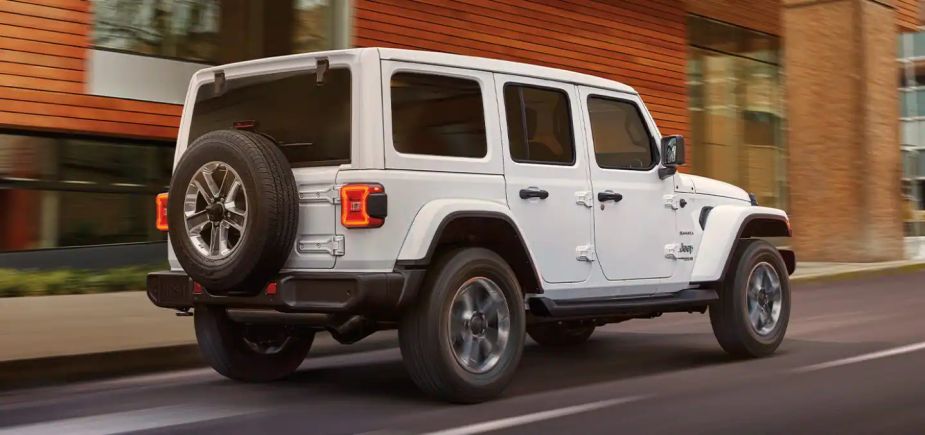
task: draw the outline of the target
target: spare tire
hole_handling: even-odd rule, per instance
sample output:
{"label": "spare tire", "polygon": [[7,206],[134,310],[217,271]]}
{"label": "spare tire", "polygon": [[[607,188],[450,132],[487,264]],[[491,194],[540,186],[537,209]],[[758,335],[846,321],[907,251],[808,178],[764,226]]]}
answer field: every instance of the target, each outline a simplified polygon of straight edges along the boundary
{"label": "spare tire", "polygon": [[298,193],[290,165],[281,151],[271,139],[252,132],[233,130],[220,130],[205,134],[191,144],[176,166],[169,191],[168,214],[169,233],[172,247],[181,266],[196,281],[213,294],[257,294],[278,272],[292,251],[298,224]]}

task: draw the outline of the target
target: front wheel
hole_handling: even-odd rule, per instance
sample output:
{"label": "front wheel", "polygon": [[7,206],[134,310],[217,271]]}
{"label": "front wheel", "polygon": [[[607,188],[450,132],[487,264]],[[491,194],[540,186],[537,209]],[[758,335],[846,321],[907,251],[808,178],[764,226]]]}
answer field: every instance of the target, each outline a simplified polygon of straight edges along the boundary
{"label": "front wheel", "polygon": [[494,252],[481,248],[464,248],[445,253],[438,259],[429,272],[418,301],[402,317],[399,329],[400,348],[407,369],[413,381],[425,392],[442,399],[459,403],[476,403],[498,396],[511,379],[521,358],[525,336],[525,312],[521,290],[514,273],[506,262]]}
{"label": "front wheel", "polygon": [[741,240],[735,252],[733,266],[720,286],[720,300],[709,307],[711,322],[715,336],[725,352],[738,357],[760,357],[772,354],[782,342],[788,325],[791,306],[791,298],[788,272],[779,252],[766,240]]}
{"label": "front wheel", "polygon": [[294,331],[283,325],[248,325],[232,321],[222,306],[196,306],[194,313],[194,323],[198,344],[204,360],[218,372],[231,379],[249,382],[266,382],[281,379],[293,373],[304,360],[311,346],[314,336],[313,332]]}

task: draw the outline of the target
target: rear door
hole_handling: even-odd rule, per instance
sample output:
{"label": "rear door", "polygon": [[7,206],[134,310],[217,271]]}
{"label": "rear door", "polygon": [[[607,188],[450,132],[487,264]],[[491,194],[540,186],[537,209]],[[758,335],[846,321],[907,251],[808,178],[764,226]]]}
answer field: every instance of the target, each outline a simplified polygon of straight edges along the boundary
{"label": "rear door", "polygon": [[505,177],[508,204],[516,219],[528,246],[536,259],[541,277],[546,283],[569,283],[585,281],[590,275],[594,255],[592,243],[592,218],[587,160],[581,126],[575,121],[581,119],[575,85],[529,78],[495,74],[497,93],[502,101],[501,113]]}
{"label": "rear door", "polygon": [[198,90],[190,130],[189,142],[210,131],[231,128],[235,123],[246,124],[248,128],[271,138],[277,143],[291,165],[299,194],[299,222],[296,241],[284,269],[325,269],[334,267],[336,258],[343,250],[343,236],[336,235],[338,192],[336,181],[341,166],[350,164],[352,143],[352,89],[354,85],[349,68],[345,63],[333,60],[322,85],[317,83],[313,59],[307,59],[304,67],[289,71],[238,77],[230,70],[224,87],[219,89],[211,82],[202,84]]}

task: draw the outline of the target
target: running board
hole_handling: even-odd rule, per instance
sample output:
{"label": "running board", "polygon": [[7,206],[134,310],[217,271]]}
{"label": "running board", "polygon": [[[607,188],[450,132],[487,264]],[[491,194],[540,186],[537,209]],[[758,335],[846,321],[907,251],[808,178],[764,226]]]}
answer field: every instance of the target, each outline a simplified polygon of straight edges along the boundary
{"label": "running board", "polygon": [[531,314],[542,317],[565,318],[579,318],[599,316],[639,316],[669,312],[690,312],[697,311],[702,312],[709,304],[718,300],[718,296],[715,290],[709,289],[687,289],[675,293],[634,298],[589,298],[566,300],[555,300],[544,297],[531,297],[528,302]]}

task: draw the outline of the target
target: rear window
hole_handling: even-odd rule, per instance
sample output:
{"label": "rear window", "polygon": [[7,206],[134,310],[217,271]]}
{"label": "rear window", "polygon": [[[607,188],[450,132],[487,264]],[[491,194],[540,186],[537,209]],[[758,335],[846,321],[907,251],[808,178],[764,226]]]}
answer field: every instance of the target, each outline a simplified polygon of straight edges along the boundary
{"label": "rear window", "polygon": [[396,73],[391,80],[392,120],[394,148],[401,153],[457,157],[480,158],[487,154],[487,144],[484,111],[481,90],[478,82],[468,79],[417,73]]}
{"label": "rear window", "polygon": [[342,164],[350,162],[351,120],[351,77],[348,69],[340,68],[327,71],[322,85],[317,85],[314,70],[279,73],[227,80],[224,91],[217,93],[213,83],[204,84],[198,89],[190,130],[189,143],[209,131],[232,128],[235,121],[256,121],[256,131],[269,136],[275,140],[293,166],[313,166]]}

